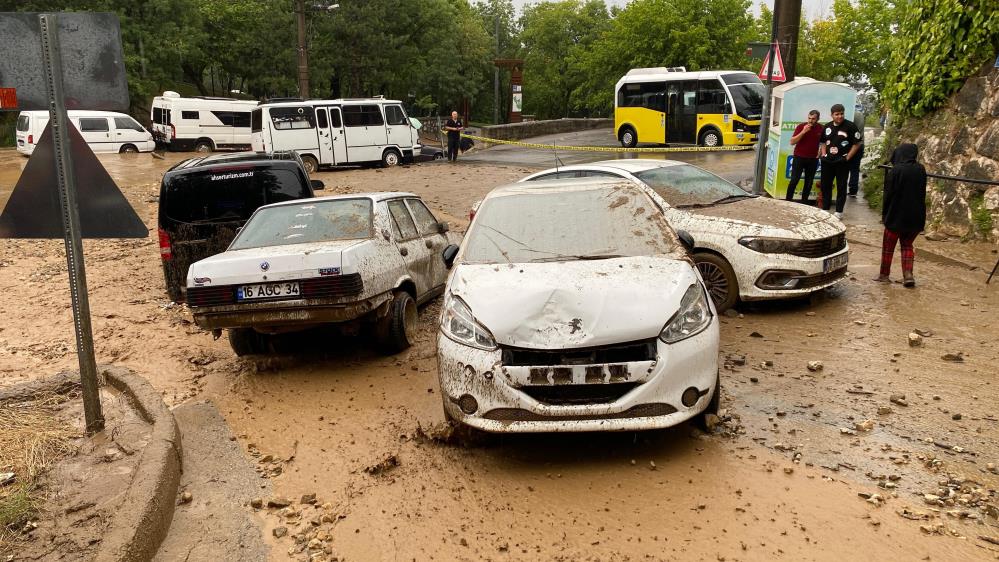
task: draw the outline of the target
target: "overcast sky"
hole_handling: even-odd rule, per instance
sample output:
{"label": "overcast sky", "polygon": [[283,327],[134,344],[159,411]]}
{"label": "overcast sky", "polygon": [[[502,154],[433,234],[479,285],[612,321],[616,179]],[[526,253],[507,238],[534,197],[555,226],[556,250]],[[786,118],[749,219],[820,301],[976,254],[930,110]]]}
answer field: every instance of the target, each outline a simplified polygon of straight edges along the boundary
{"label": "overcast sky", "polygon": [[[809,19],[816,19],[830,14],[832,4],[832,0],[802,0],[802,13]],[[513,0],[513,3],[518,10],[526,4],[535,4],[540,0]],[[622,6],[628,3],[630,0],[605,0],[606,4]],[[758,5],[760,0],[751,0],[753,7],[751,8],[756,15],[759,10]],[[774,4],[774,0],[763,0],[772,9]]]}

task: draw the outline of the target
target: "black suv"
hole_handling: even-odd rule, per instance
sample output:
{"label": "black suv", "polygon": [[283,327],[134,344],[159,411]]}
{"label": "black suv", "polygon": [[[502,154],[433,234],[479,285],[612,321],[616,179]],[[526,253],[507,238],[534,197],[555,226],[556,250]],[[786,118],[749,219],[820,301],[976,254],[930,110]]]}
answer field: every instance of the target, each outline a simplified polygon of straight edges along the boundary
{"label": "black suv", "polygon": [[323,189],[323,182],[310,179],[296,152],[238,153],[195,158],[178,163],[164,174],[160,188],[158,219],[159,246],[164,269],[167,292],[172,301],[181,302],[184,298],[188,268],[192,263],[224,251],[253,212],[262,205],[315,196],[313,190]]}

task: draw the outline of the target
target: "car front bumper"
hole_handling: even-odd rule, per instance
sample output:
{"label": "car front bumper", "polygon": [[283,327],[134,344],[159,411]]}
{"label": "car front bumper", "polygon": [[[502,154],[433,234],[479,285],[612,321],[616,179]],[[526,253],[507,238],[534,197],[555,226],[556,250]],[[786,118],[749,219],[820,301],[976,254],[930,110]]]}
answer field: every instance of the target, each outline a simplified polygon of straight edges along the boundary
{"label": "car front bumper", "polygon": [[[743,247],[739,247],[740,258],[731,262],[738,279],[741,300],[752,301],[794,298],[808,295],[836,284],[846,276],[848,262],[827,271],[825,267],[826,260],[849,255],[849,245],[831,255],[818,258],[807,258],[786,254],[765,254],[756,252]],[[762,282],[770,272],[796,272],[789,277],[797,278],[798,282],[789,288],[773,288]]]}
{"label": "car front bumper", "polygon": [[195,322],[202,329],[209,330],[231,328],[257,328],[262,330],[295,327],[306,327],[320,324],[348,322],[365,316],[373,312],[391,299],[391,293],[385,293],[362,300],[346,302],[342,299],[300,299],[280,301],[242,303],[217,306],[191,307]]}
{"label": "car front bumper", "polygon": [[[619,397],[595,403],[554,404],[548,399],[537,400],[528,393],[534,389],[541,389],[550,396],[558,391],[558,374],[548,376],[546,384],[526,385],[524,378],[524,370],[546,369],[550,372],[563,371],[563,389],[601,390],[598,385],[607,386],[610,382],[585,383],[587,370],[602,366],[586,365],[534,367],[507,367],[502,364],[502,350],[486,351],[459,344],[442,334],[438,334],[438,367],[444,406],[448,417],[475,428],[490,432],[570,432],[644,430],[674,426],[699,414],[706,409],[718,385],[718,324],[715,318],[708,329],[686,340],[668,345],[656,339],[657,355],[655,361],[641,361],[619,365],[617,383],[630,388]],[[692,386],[697,389],[699,397],[689,408],[682,404],[681,395]],[[467,414],[459,404],[469,396],[475,400],[478,409]],[[602,365],[604,373],[613,372],[608,365]]]}

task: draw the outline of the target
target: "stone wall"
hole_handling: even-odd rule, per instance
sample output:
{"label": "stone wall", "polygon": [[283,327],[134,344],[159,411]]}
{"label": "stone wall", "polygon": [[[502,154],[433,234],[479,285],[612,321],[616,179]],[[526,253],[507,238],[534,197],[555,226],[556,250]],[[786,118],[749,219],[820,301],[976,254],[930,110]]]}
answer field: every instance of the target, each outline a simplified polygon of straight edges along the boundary
{"label": "stone wall", "polygon": [[502,140],[516,140],[543,135],[564,133],[599,128],[613,128],[615,120],[606,118],[564,118],[555,120],[533,121],[481,127],[481,136]]}
{"label": "stone wall", "polygon": [[[896,142],[913,142],[920,147],[920,159],[929,173],[995,181],[999,181],[999,72],[990,60],[977,76],[969,79],[944,107],[927,116],[907,120],[900,128]],[[999,240],[999,186],[931,179],[929,189],[930,204],[927,233],[942,236]]]}

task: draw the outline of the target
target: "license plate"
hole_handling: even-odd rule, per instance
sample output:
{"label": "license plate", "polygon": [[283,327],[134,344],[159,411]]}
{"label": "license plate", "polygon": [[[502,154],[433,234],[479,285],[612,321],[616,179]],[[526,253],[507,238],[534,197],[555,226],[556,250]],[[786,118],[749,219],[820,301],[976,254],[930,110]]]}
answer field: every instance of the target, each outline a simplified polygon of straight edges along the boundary
{"label": "license plate", "polygon": [[823,272],[826,273],[840,269],[848,265],[848,252],[841,253],[843,254],[830,257],[825,259],[823,265]]}
{"label": "license plate", "polygon": [[248,285],[242,286],[237,289],[237,300],[239,301],[269,298],[296,296],[300,296],[300,288],[298,282],[283,282],[279,283],[271,283]]}

